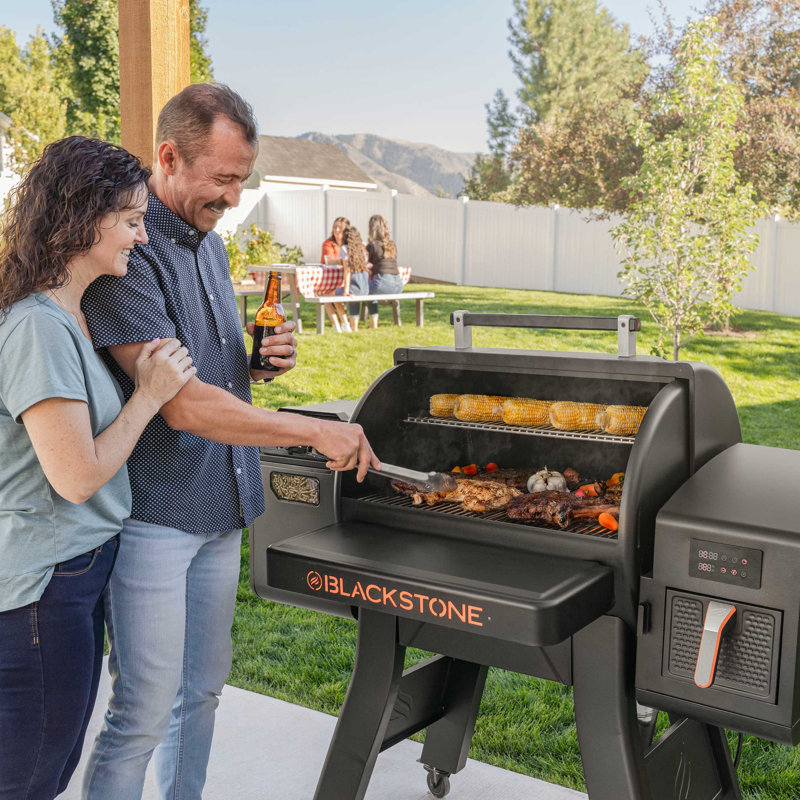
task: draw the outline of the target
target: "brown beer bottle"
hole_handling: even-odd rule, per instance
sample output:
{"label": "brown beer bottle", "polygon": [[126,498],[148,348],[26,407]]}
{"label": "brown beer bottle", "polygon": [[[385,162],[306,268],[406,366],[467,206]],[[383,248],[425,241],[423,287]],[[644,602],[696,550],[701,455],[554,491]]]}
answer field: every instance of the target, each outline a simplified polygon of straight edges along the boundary
{"label": "brown beer bottle", "polygon": [[281,273],[276,271],[270,271],[264,300],[256,313],[252,353],[250,361],[250,368],[259,371],[278,371],[280,368],[271,364],[267,355],[262,357],[259,352],[263,337],[273,335],[275,327],[286,321],[286,317],[281,302]]}

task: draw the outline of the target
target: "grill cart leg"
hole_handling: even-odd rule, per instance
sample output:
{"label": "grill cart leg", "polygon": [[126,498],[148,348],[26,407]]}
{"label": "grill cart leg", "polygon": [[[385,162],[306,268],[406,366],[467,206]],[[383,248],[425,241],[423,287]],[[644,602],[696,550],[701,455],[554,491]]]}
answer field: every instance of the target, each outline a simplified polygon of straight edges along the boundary
{"label": "grill cart leg", "polygon": [[647,753],[646,762],[654,800],[727,800],[742,800],[741,792],[725,734],[721,729],[685,718],[674,721],[671,716],[672,724]]}
{"label": "grill cart leg", "polygon": [[424,765],[446,775],[458,772],[465,766],[488,670],[486,666],[453,659],[448,677],[444,697],[444,715],[437,721],[428,727],[420,761]]}
{"label": "grill cart leg", "polygon": [[359,631],[354,671],[314,796],[315,800],[362,800],[385,735],[398,691],[404,662],[405,648],[397,643],[397,617],[361,608],[359,612]]}
{"label": "grill cart leg", "polygon": [[573,636],[573,669],[574,701],[577,730],[589,800],[654,800],[647,777],[634,697],[634,666],[635,656],[633,632],[617,617],[602,616]]}

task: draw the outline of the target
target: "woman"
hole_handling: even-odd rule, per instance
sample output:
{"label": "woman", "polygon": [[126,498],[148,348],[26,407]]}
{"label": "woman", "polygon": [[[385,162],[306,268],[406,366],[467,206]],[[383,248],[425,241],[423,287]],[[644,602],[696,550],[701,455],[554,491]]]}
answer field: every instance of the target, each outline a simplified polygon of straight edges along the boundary
{"label": "woman", "polygon": [[0,528],[0,798],[6,800],[50,800],[64,790],[78,762],[99,681],[103,648],[103,590],[112,568],[122,522],[130,513],[131,498],[125,463],[145,426],[196,372],[186,349],[175,339],[153,340],[136,362],[136,390],[123,408],[121,391],[92,345],[80,303],[85,288],[101,274],[125,275],[131,249],[148,241],[142,222],[147,203],[148,172],[134,156],[114,145],[82,137],[71,137],[50,144],[17,187],[0,232]]}
{"label": "woman", "polygon": [[[397,260],[397,250],[395,244],[391,238],[388,226],[385,219],[380,215],[373,215],[369,221],[368,243],[367,247],[369,260],[372,265],[372,274],[369,284],[369,294],[392,294],[401,293],[403,286],[402,277],[399,272]],[[378,314],[378,301],[370,301],[369,305],[370,323],[370,328],[377,328],[379,319]]]}
{"label": "woman", "polygon": [[[342,265],[342,260],[340,252],[343,245],[346,232],[350,225],[350,221],[346,218],[339,216],[334,221],[330,237],[324,241],[322,246],[321,263],[327,265]],[[326,303],[325,308],[335,332],[351,331],[342,305]]]}
{"label": "woman", "polygon": [[[347,228],[346,237],[346,243],[341,247],[340,254],[342,260],[344,275],[344,285],[336,290],[336,294],[346,296],[367,294],[369,290],[369,273],[366,249],[359,232],[354,226]],[[358,330],[360,303],[351,301],[348,305],[349,321],[349,330],[354,331]],[[342,304],[336,304],[338,312],[344,317],[344,308]]]}

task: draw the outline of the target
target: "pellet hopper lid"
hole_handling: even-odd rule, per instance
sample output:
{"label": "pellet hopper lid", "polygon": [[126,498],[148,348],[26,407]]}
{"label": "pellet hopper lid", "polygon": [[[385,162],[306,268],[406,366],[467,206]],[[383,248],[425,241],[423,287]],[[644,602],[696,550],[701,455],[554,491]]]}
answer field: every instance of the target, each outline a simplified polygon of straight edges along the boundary
{"label": "pellet hopper lid", "polygon": [[800,474],[800,451],[767,447],[751,444],[739,443],[728,448],[711,460],[681,486],[664,506],[657,517],[658,524],[667,524],[710,527],[716,530],[756,530],[761,535],[772,533],[800,538],[800,496],[797,492],[795,482]]}

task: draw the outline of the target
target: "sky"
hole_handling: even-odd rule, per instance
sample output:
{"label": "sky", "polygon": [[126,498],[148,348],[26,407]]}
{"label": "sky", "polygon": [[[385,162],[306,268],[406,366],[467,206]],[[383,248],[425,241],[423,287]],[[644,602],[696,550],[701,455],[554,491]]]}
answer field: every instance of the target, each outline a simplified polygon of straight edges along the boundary
{"label": "sky", "polygon": [[[508,55],[508,19],[512,13],[512,0],[405,0],[401,3],[366,0],[200,0],[208,12],[207,36],[216,80],[230,84],[253,104],[262,134],[292,136],[312,130],[330,134],[369,133],[402,140],[432,144],[458,152],[486,151],[485,105],[500,87],[513,99],[518,85]],[[21,43],[40,25],[48,34],[55,30],[50,0],[0,0],[0,24],[15,31]],[[618,21],[628,24],[634,36],[652,32],[648,11],[656,8],[656,0],[600,0]],[[665,0],[674,19],[683,22],[701,0]]]}

